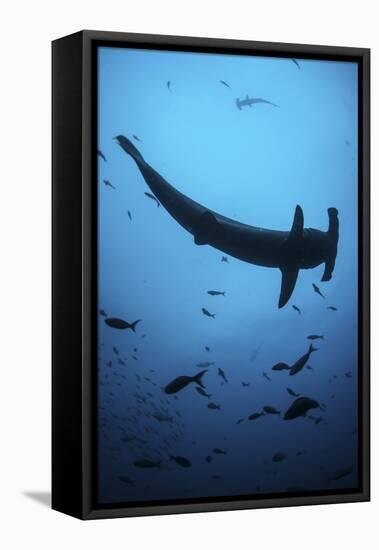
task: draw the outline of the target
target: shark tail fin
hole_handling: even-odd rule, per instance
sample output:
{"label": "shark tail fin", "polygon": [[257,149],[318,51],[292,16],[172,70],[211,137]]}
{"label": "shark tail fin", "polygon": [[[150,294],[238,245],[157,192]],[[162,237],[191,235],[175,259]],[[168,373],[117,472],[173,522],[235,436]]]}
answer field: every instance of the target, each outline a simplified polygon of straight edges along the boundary
{"label": "shark tail fin", "polygon": [[205,387],[202,381],[202,376],[208,371],[205,369],[193,377],[194,382],[196,383],[203,388],[205,388]]}
{"label": "shark tail fin", "polygon": [[325,262],[325,267],[323,276],[321,280],[324,282],[328,281],[332,278],[332,274],[334,269],[337,252],[337,248],[339,236],[339,229],[338,210],[335,208],[328,208],[329,224],[328,232],[329,246],[329,252],[327,258]]}
{"label": "shark tail fin", "polygon": [[[291,296],[297,280],[299,269],[296,265],[281,266],[282,280],[281,289],[278,307],[281,308],[287,303]],[[304,217],[302,209],[299,205],[297,205],[295,211],[292,227],[286,241],[285,246],[292,248],[297,246],[301,241],[303,235],[304,223]]]}
{"label": "shark tail fin", "polygon": [[123,150],[133,158],[137,163],[140,162],[144,162],[144,159],[142,155],[136,147],[129,139],[122,135],[118,135],[113,139],[116,139]]}

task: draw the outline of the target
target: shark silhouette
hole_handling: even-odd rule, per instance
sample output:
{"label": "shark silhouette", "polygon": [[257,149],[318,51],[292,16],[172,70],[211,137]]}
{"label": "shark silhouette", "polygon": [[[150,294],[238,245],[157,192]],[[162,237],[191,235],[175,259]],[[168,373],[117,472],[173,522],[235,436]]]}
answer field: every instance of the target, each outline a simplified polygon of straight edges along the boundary
{"label": "shark silhouette", "polygon": [[276,107],[280,106],[276,104],[262,98],[250,98],[247,94],[245,99],[241,99],[237,98],[236,101],[236,105],[239,110],[240,110],[245,106],[251,107],[255,104],[263,103],[264,104],[268,104]]}
{"label": "shark silhouette", "polygon": [[324,263],[325,265],[322,281],[327,281],[331,279],[336,260],[339,230],[338,213],[336,208],[328,208],[329,226],[326,232],[311,228],[304,228],[304,218],[302,208],[297,204],[293,221],[290,231],[282,231],[260,228],[241,223],[217,213],[194,201],[176,189],[148,164],[133,143],[122,134],[115,138],[123,150],[133,158],[151,191],[174,219],[185,229],[194,236],[194,242],[198,245],[210,245],[224,253],[251,264],[280,269],[282,276],[281,288],[278,307],[283,307],[292,295],[300,269],[310,269]]}

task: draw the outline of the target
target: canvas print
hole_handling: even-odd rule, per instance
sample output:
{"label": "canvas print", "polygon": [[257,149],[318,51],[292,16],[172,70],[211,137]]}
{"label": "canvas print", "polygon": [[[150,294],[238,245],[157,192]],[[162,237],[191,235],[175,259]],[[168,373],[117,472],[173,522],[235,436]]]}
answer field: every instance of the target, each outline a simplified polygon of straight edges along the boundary
{"label": "canvas print", "polygon": [[98,505],[162,503],[350,492],[359,487],[358,246],[358,66],[356,62],[100,46],[97,51],[98,321],[97,395],[97,457],[96,490]]}

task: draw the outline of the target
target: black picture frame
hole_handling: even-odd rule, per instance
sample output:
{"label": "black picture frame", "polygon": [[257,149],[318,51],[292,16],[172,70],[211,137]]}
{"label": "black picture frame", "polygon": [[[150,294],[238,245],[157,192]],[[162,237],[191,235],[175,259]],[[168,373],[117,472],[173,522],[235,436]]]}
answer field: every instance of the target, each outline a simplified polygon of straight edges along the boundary
{"label": "black picture frame", "polygon": [[[53,166],[52,171],[53,194],[52,199],[53,225],[52,276],[53,280],[52,303],[52,508],[81,519],[90,519],[165,514],[368,501],[370,497],[370,208],[370,50],[358,48],[275,43],[93,31],[87,30],[56,40],[52,43],[52,94],[53,98],[52,147]],[[358,491],[324,492],[320,494],[296,494],[220,499],[216,498],[193,502],[147,503],[136,506],[96,506],[96,493],[94,481],[96,474],[95,444],[96,440],[96,374],[97,265],[96,250],[97,237],[96,215],[96,155],[97,145],[96,122],[97,110],[96,87],[96,48],[103,44],[152,49],[211,52],[248,55],[264,55],[310,59],[355,60],[359,67],[359,282],[359,407],[360,411],[359,444],[361,483]]]}

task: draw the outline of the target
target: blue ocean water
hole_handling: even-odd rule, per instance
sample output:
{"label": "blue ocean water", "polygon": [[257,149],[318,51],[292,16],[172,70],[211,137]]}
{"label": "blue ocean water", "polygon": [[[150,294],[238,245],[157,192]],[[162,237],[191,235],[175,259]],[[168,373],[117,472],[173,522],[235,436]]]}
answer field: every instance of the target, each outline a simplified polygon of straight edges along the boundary
{"label": "blue ocean water", "polygon": [[[98,241],[99,299],[98,420],[98,498],[100,503],[137,502],[307,491],[354,489],[358,483],[357,438],[357,299],[358,267],[357,167],[358,69],[355,63],[298,59],[299,67],[290,59],[100,47],[98,61],[98,146],[107,161],[98,157]],[[305,226],[327,231],[329,206],[338,208],[340,228],[337,259],[332,279],[322,284],[323,265],[301,272],[288,305],[278,310],[281,279],[280,270],[251,265],[231,257],[222,262],[222,252],[207,245],[197,246],[192,236],[145,192],[150,192],[136,164],[112,138],[120,134],[130,138],[149,164],[178,190],[212,210],[246,224],[289,232],[298,203],[304,211]],[[209,397],[199,394],[194,382],[172,396],[161,390],[177,376],[199,374],[202,363],[212,363],[202,379]],[[312,409],[307,416],[285,421],[282,416],[295,399],[286,388],[322,403],[322,409]],[[312,333],[325,337],[312,343],[318,349],[299,373],[290,377],[287,371],[272,371],[272,366],[282,361],[291,365],[308,350]],[[138,323],[136,331],[111,328],[104,321],[111,316]],[[246,95],[276,104],[261,103],[237,109],[236,98],[243,99]],[[266,414],[249,421],[248,416],[262,411],[265,406],[274,407],[280,414]],[[185,457],[192,466],[184,467],[170,457]],[[209,289],[225,292],[225,296],[209,296]],[[317,284],[325,298],[315,292],[311,283]],[[152,461],[151,467],[141,467],[140,461]],[[202,308],[216,315],[214,319],[203,314]],[[221,408],[208,409],[210,401]],[[218,374],[221,367],[227,382]]]}

